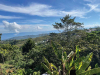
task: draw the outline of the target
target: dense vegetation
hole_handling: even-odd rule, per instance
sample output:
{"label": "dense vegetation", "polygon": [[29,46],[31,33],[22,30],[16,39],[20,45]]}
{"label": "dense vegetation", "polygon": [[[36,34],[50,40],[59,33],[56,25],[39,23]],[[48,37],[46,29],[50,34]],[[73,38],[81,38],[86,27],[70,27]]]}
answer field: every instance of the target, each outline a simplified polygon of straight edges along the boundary
{"label": "dense vegetation", "polygon": [[[15,40],[1,41],[0,48],[0,75],[10,74],[11,75],[33,75],[38,75],[47,72],[52,75],[65,75],[64,72],[67,75],[74,75],[70,73],[73,72],[72,70],[76,71],[77,75],[83,75],[85,74],[85,71],[87,71],[87,75],[89,75],[90,72],[94,70],[97,70],[96,72],[92,72],[92,74],[98,73],[100,72],[97,72],[99,68],[97,67],[100,67],[100,36],[100,27],[98,27],[87,29],[82,28],[83,23],[75,22],[74,23],[75,18],[72,18],[71,20],[71,16],[68,15],[61,19],[61,23],[55,23],[54,28],[58,29],[60,32],[60,29],[63,29],[63,31],[59,33],[51,33],[48,35],[43,36],[32,39],[33,38],[22,40]],[[72,51],[77,54],[73,56],[73,54],[72,53],[72,57],[70,56],[66,56]],[[43,65],[43,63],[49,67],[51,67],[51,69],[45,69]],[[88,65],[84,68],[80,68],[85,65],[83,64]],[[81,64],[86,61],[88,61],[87,63]],[[69,62],[65,62],[71,58]],[[80,70],[83,73],[81,74],[80,74]],[[82,65],[76,65],[77,64],[81,63],[80,64]],[[95,30],[96,31],[92,31],[94,28]],[[92,30],[91,31],[90,33],[88,30]],[[51,66],[50,65],[48,66],[48,64],[52,64]],[[66,68],[62,68],[64,67],[64,64]],[[76,66],[78,67],[76,69],[75,65]],[[68,66],[69,63],[70,66]],[[51,71],[53,69],[55,70]],[[60,70],[60,72],[57,71]],[[67,63],[67,67],[66,66]],[[53,64],[53,68],[52,66]],[[79,58],[81,59],[78,59]],[[75,69],[72,69],[73,68]],[[66,72],[67,71],[69,72]],[[59,73],[61,74],[58,74]]]}

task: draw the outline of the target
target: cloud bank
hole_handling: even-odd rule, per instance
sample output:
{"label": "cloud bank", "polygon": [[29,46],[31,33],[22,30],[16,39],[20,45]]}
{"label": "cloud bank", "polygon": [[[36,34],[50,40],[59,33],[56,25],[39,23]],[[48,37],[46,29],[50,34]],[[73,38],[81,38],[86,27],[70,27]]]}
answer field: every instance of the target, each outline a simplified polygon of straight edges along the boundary
{"label": "cloud bank", "polygon": [[4,28],[10,31],[12,31],[16,33],[19,33],[19,31],[21,28],[22,27],[15,22],[11,23],[10,23],[6,21],[3,21]]}

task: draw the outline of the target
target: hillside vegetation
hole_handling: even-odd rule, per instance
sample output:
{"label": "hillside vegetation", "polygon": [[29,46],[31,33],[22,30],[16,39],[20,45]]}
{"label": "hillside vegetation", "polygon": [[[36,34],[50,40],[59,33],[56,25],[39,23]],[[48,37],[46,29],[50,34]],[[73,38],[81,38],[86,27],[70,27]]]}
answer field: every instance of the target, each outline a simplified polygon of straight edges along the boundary
{"label": "hillside vegetation", "polygon": [[50,74],[51,75],[91,75],[95,74],[100,75],[100,53],[100,27],[91,28],[89,29],[85,29],[82,27],[83,23],[75,22],[74,21],[75,18],[70,18],[72,17],[68,15],[61,19],[61,23],[55,23],[54,28],[59,29],[57,30],[63,29],[63,32],[59,33],[51,33],[48,35],[43,36],[35,38],[32,38],[20,40],[11,40],[1,41],[0,48],[0,75],[7,75],[5,74],[14,75],[40,75],[46,72]]}

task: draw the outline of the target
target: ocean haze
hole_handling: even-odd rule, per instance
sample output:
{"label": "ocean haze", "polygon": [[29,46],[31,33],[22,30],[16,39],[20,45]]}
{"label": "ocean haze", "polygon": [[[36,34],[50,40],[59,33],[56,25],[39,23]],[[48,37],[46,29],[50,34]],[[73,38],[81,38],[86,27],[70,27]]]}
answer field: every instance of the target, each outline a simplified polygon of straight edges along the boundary
{"label": "ocean haze", "polygon": [[59,33],[59,31],[55,30],[54,31],[50,31],[42,32],[22,32],[17,34],[15,33],[2,33],[1,40],[7,40],[14,37],[18,37],[22,36],[33,35],[45,34],[52,33]]}

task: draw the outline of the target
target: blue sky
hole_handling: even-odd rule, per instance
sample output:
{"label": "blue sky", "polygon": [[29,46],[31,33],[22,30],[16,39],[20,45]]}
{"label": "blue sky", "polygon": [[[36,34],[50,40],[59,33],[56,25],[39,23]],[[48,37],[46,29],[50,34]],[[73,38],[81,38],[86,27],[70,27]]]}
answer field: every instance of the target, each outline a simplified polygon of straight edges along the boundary
{"label": "blue sky", "polygon": [[0,0],[0,33],[14,33],[16,34],[24,32],[32,32],[53,31],[55,30],[52,25],[53,24],[55,24],[55,22],[60,22],[60,18],[62,18],[66,15],[68,14],[72,16],[72,17],[76,17],[75,21],[78,22],[84,23],[84,27],[87,28],[96,26],[100,26],[100,0]]}

